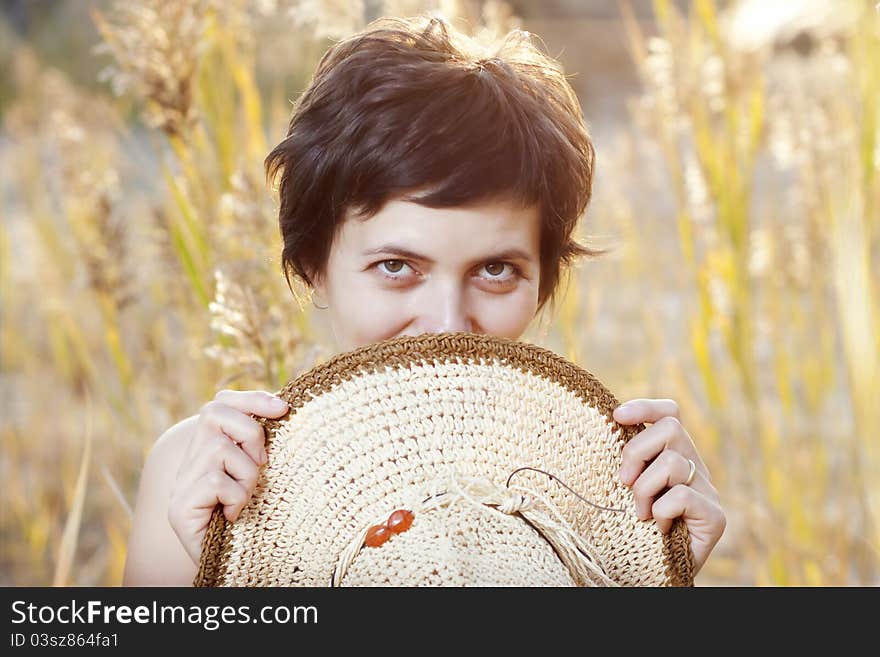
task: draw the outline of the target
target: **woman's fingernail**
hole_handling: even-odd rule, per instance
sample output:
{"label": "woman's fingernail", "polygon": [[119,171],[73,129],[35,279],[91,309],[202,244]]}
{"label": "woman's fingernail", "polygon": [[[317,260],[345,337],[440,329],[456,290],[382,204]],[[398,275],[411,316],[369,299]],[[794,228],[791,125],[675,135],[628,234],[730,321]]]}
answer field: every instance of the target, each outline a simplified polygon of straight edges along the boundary
{"label": "woman's fingernail", "polygon": [[273,396],[272,402],[275,407],[280,408],[278,409],[287,407],[287,402],[281,398],[277,396]]}

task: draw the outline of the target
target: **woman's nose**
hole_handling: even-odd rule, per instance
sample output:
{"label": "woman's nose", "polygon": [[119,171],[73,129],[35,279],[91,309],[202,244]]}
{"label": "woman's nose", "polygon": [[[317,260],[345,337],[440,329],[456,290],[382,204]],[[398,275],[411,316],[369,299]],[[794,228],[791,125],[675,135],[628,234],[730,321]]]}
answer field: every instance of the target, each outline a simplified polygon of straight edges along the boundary
{"label": "woman's nose", "polygon": [[427,295],[421,300],[420,317],[419,325],[422,331],[432,333],[460,331],[473,331],[473,324],[466,306],[466,298],[459,288],[452,289],[448,287],[440,291]]}
{"label": "woman's nose", "polygon": [[472,326],[470,321],[465,317],[458,315],[443,318],[438,321],[428,321],[424,332],[434,333],[463,331],[472,331]]}

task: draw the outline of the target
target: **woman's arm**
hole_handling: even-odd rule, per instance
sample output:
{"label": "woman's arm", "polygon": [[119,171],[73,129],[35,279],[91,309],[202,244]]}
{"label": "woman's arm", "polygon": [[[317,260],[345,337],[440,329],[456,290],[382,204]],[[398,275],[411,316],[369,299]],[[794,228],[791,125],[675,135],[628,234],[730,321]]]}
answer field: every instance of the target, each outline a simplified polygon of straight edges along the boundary
{"label": "woman's arm", "polygon": [[123,577],[123,586],[191,586],[198,567],[192,560],[169,523],[168,514],[169,501],[181,462],[194,432],[198,414],[179,422],[163,433],[155,443],[147,458],[141,476],[129,540],[127,557]]}

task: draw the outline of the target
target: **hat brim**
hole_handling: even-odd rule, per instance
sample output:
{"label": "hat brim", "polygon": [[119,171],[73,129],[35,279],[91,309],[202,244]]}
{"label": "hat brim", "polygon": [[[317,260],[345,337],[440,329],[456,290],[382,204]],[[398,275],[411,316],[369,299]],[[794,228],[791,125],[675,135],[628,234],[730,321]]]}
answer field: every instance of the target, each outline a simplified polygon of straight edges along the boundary
{"label": "hat brim", "polygon": [[611,415],[619,402],[592,373],[548,350],[532,344],[490,336],[456,332],[396,338],[343,353],[293,379],[278,394],[290,403],[290,413],[279,419],[256,418],[265,428],[268,459],[253,497],[234,524],[227,522],[219,506],[213,515],[204,540],[195,586],[326,585],[332,560],[366,516],[379,515],[399,501],[395,496],[403,488],[426,481],[452,465],[468,474],[486,475],[501,485],[517,468],[534,467],[551,474],[599,506],[622,509],[624,513],[607,513],[587,504],[538,471],[519,471],[516,481],[550,500],[575,530],[589,540],[602,556],[608,576],[622,585],[692,586],[694,566],[685,524],[678,518],[666,535],[651,521],[637,519],[632,491],[617,478],[623,444],[644,429],[644,425],[619,425]]}

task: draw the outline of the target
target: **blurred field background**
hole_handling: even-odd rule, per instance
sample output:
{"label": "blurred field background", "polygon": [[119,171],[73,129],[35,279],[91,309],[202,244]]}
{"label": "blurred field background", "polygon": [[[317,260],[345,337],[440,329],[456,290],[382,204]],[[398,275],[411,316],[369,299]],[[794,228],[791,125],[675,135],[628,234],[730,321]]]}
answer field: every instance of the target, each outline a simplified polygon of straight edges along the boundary
{"label": "blurred field background", "polygon": [[580,229],[581,238],[613,252],[577,267],[555,315],[545,314],[523,338],[547,346],[595,373],[619,398],[673,397],[722,495],[729,527],[697,580],[698,585],[880,585],[880,212],[880,16],[873,1],[563,1],[430,0],[92,1],[5,0],[0,18],[0,360],[2,518],[0,522],[0,585],[119,585],[133,504],[143,457],[160,434],[225,388],[278,390],[290,377],[332,356],[328,334],[304,293],[292,298],[281,276],[275,193],[265,183],[261,160],[284,135],[291,107],[327,46],[378,16],[437,10],[468,32],[490,36],[517,27],[533,32],[563,64],[581,100],[598,151],[594,198]]}

